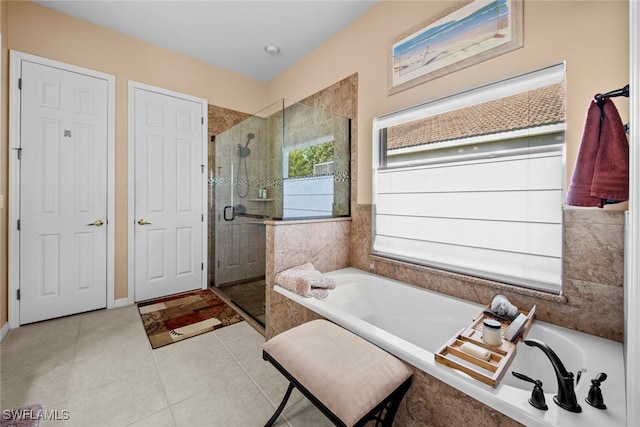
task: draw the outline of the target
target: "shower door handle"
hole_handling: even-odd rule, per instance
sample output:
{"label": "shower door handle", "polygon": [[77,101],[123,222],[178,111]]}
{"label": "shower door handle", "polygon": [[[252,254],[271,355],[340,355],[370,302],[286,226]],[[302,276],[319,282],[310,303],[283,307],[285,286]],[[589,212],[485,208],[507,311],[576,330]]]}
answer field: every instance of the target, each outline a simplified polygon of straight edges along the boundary
{"label": "shower door handle", "polygon": [[[223,216],[225,221],[233,221],[235,218],[235,207],[233,206],[226,206],[224,207]],[[228,209],[231,209],[231,217],[227,217],[227,213]]]}

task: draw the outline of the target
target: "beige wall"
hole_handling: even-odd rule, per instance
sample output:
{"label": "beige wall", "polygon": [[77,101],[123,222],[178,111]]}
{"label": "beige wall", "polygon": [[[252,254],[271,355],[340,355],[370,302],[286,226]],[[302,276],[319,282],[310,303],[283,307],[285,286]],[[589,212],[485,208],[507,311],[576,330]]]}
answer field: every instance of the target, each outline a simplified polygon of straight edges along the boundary
{"label": "beige wall", "polygon": [[[356,201],[363,205],[371,202],[371,122],[373,117],[562,61],[567,61],[567,177],[570,177],[578,147],[587,105],[595,93],[619,88],[628,82],[628,2],[624,0],[594,1],[552,1],[530,0],[525,1],[524,48],[396,94],[388,96],[388,44],[397,36],[450,7],[455,2],[385,0],[267,84],[232,73],[202,62],[67,16],[29,2],[2,2],[0,9],[0,29],[2,35],[2,135],[0,187],[6,196],[7,164],[7,102],[8,48],[110,73],[116,75],[116,223],[116,299],[127,297],[127,83],[129,79],[208,99],[209,103],[239,111],[254,112],[281,98],[300,100],[354,73],[358,73],[358,87],[357,190]],[[0,246],[0,325],[7,320],[6,303],[6,208],[0,212],[1,241]],[[616,102],[624,121],[628,116],[628,101]]]}
{"label": "beige wall", "polygon": [[[628,59],[628,2],[621,0],[595,1],[558,1],[525,0],[524,15],[524,47],[520,49],[396,94],[388,96],[388,58],[389,44],[396,37],[426,21],[450,7],[455,2],[425,1],[381,1],[381,3],[269,83],[268,88],[269,102],[280,98],[301,99],[357,71],[359,82],[358,119],[359,133],[357,144],[358,165],[357,184],[357,202],[362,204],[371,202],[371,125],[373,117],[452,94],[563,61],[567,64],[567,179],[570,178],[578,148],[587,107],[594,94],[620,88],[629,82]],[[628,116],[628,101],[624,100],[615,102],[625,123]]]}

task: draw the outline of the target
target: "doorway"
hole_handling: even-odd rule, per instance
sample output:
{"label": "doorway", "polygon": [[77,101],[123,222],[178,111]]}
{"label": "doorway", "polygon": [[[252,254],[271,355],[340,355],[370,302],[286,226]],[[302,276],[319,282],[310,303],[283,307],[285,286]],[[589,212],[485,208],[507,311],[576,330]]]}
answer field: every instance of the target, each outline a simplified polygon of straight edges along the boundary
{"label": "doorway", "polygon": [[130,81],[130,174],[132,184],[130,191],[130,273],[133,283],[133,295],[136,302],[204,288],[206,272],[205,248],[207,223],[204,213],[206,206],[205,166],[206,152],[206,100],[201,99]]}
{"label": "doorway", "polygon": [[10,323],[15,326],[113,306],[113,208],[114,76],[11,50],[10,131],[10,220],[9,247]]}

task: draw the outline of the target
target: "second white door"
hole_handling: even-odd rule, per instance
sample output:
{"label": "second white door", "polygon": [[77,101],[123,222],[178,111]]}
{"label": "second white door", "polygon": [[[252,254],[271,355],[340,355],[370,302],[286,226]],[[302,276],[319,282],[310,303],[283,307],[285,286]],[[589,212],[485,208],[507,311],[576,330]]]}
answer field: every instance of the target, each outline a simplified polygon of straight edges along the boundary
{"label": "second white door", "polygon": [[204,215],[203,190],[204,181],[203,134],[204,118],[203,103],[137,87],[133,89],[134,117],[133,123],[134,153],[134,230],[134,286],[135,300],[140,301],[202,288],[204,277],[203,237]]}

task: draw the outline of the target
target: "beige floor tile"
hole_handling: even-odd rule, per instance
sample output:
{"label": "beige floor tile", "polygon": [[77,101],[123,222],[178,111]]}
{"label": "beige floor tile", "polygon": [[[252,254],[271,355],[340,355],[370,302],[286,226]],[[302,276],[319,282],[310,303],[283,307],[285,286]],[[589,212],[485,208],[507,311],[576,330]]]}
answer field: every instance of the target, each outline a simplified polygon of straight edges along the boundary
{"label": "beige floor tile", "polygon": [[166,397],[160,380],[156,373],[152,372],[141,375],[133,375],[118,380],[93,390],[93,392],[70,396],[69,400],[70,426],[125,426],[144,419],[168,407]]}
{"label": "beige floor tile", "polygon": [[76,315],[53,320],[26,325],[11,330],[5,339],[2,344],[3,348],[7,347],[14,351],[19,351],[32,346],[36,343],[43,346],[48,344],[71,339],[76,339],[79,333],[80,315]]}
{"label": "beige floor tile", "polygon": [[38,373],[45,373],[73,359],[75,352],[77,338],[72,338],[53,341],[46,344],[42,344],[35,342],[30,345],[24,343],[19,346],[15,346],[10,343],[4,344],[0,350],[0,375],[3,381]]}
{"label": "beige floor tile", "polygon": [[136,374],[147,373],[151,374],[156,372],[155,362],[150,350],[141,351],[139,350],[123,348],[119,350],[113,350],[96,355],[90,358],[77,359],[74,363],[69,375],[68,394],[69,396],[91,392],[95,389]]}
{"label": "beige floor tile", "polygon": [[172,406],[171,407],[177,427],[207,426],[216,427],[235,427],[258,426],[264,425],[275,409],[264,396],[246,376],[238,376],[232,381],[216,385],[206,392],[195,395]]}
{"label": "beige floor tile", "polygon": [[[238,324],[216,331],[216,334],[223,344],[272,403],[277,406],[280,402],[286,391],[288,386],[288,381],[268,362],[262,359],[262,348],[265,340],[263,336],[250,326],[245,323],[244,327]],[[294,403],[296,399],[295,393],[290,399],[290,403]]]}
{"label": "beige floor tile", "polygon": [[0,407],[4,409],[12,409],[35,403],[40,403],[45,407],[52,406],[65,401],[67,397],[66,392],[68,381],[68,377],[71,367],[71,361],[68,361],[48,371],[28,376],[24,376],[8,380],[2,379],[0,386],[2,390],[0,393],[1,397]]}
{"label": "beige floor tile", "polygon": [[140,316],[136,305],[129,305],[129,306],[111,309],[99,310],[83,314],[80,321],[79,330],[81,336],[88,333],[94,333],[105,329],[116,328],[133,324],[140,321]]}
{"label": "beige floor tile", "polygon": [[115,359],[119,359],[125,357],[133,352],[149,352],[151,348],[146,335],[140,324],[133,323],[129,325],[113,328],[103,329],[96,332],[84,334],[79,337],[76,349],[76,361],[82,361],[97,357],[111,356]]}
{"label": "beige floor tile", "polygon": [[129,425],[131,427],[175,427],[175,423],[170,409],[167,408],[150,416],[139,421]]}
{"label": "beige floor tile", "polygon": [[167,348],[166,352],[154,354],[159,375],[167,392],[168,400],[172,404],[213,389],[224,389],[225,384],[235,382],[238,377],[247,377],[243,370],[213,335],[207,338],[200,338],[198,347],[204,343],[208,344],[205,351],[196,353],[191,349],[180,355],[175,352],[180,348],[186,348],[191,344],[186,342],[193,338],[169,346],[181,346],[171,349]]}

